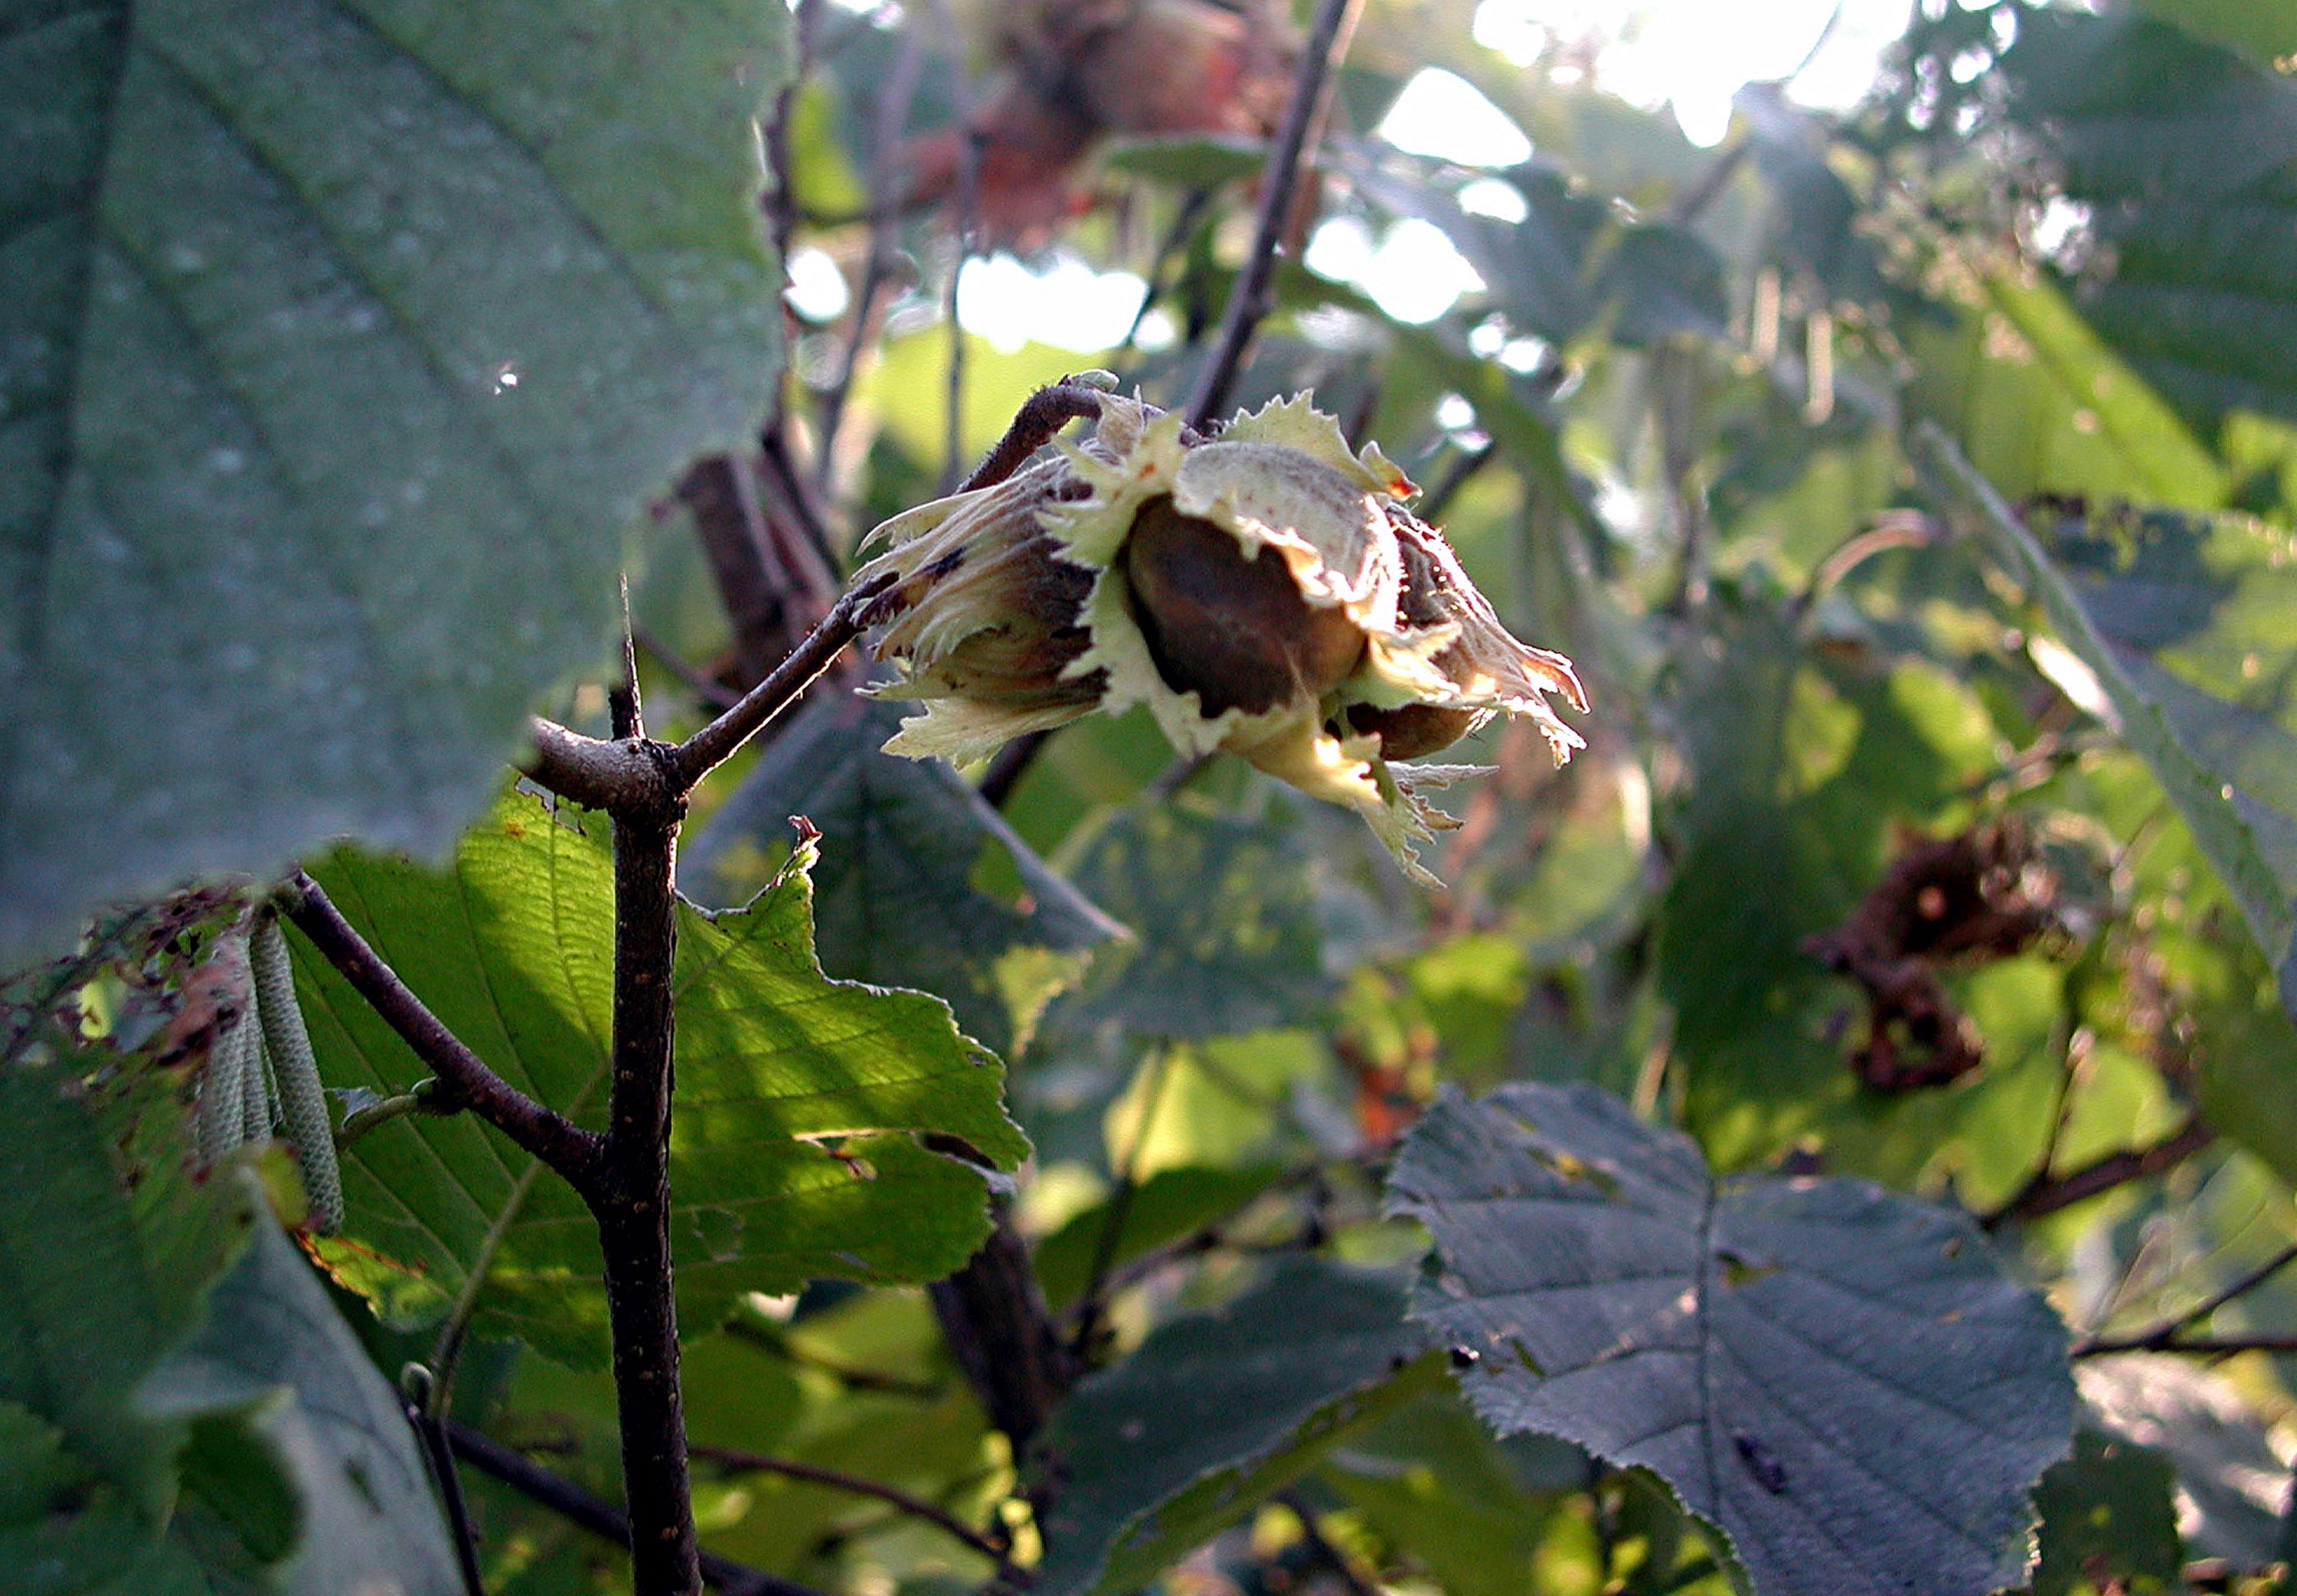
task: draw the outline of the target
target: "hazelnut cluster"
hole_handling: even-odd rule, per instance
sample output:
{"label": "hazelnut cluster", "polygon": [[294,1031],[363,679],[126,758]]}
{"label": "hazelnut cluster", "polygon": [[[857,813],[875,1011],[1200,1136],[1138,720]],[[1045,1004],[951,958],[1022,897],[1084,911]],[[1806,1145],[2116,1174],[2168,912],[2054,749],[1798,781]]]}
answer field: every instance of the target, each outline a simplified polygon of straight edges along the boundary
{"label": "hazelnut cluster", "polygon": [[1497,711],[1532,717],[1559,764],[1583,743],[1546,703],[1556,693],[1584,713],[1585,696],[1568,658],[1515,640],[1462,570],[1443,536],[1404,507],[1418,489],[1373,446],[1351,451],[1335,422],[1300,395],[1238,418],[1209,440],[1141,401],[1107,394],[1092,436],[998,484],[917,506],[870,534],[890,546],[855,577],[891,582],[888,607],[901,610],[876,646],[899,673],[879,694],[926,704],[885,745],[888,753],[969,762],[1022,734],[1145,703],[1174,748],[1190,756],[1223,749],[1320,798],[1356,808],[1412,877],[1433,884],[1412,844],[1453,824],[1423,794],[1478,769],[1399,763],[1447,747]]}

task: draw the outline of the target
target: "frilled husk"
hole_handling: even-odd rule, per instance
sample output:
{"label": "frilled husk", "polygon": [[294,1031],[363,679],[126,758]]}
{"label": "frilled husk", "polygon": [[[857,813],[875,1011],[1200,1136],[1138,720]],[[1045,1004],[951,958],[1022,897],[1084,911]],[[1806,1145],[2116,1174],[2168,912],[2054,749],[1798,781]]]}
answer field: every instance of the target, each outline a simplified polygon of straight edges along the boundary
{"label": "frilled husk", "polygon": [[1099,706],[1104,684],[1092,673],[1066,673],[1091,641],[1079,619],[1093,573],[1063,558],[1037,518],[1042,505],[1077,488],[1066,461],[1055,458],[1023,471],[1004,483],[922,505],[881,525],[870,537],[893,546],[856,572],[856,584],[889,575],[895,580],[891,604],[903,606],[876,643],[878,658],[896,662],[900,678],[874,690],[881,696],[924,701],[926,712],[908,719],[887,751],[963,763],[985,756],[1015,736],[1066,724]]}
{"label": "frilled husk", "polygon": [[1423,794],[1478,769],[1395,762],[1451,744],[1495,711],[1532,716],[1560,763],[1582,743],[1545,703],[1556,692],[1585,712],[1585,695],[1568,659],[1513,639],[1461,568],[1443,536],[1403,507],[1416,488],[1373,447],[1351,451],[1335,423],[1301,396],[1239,417],[1212,440],[1184,432],[1181,418],[1114,395],[1104,399],[1095,437],[996,486],[920,506],[877,531],[892,547],[856,577],[892,575],[907,610],[885,630],[877,653],[900,665],[902,679],[879,691],[927,703],[887,746],[889,752],[970,761],[1025,732],[1058,726],[1091,711],[1146,706],[1177,750],[1194,756],[1224,749],[1318,797],[1358,808],[1410,875],[1430,883],[1413,846],[1452,824]]}

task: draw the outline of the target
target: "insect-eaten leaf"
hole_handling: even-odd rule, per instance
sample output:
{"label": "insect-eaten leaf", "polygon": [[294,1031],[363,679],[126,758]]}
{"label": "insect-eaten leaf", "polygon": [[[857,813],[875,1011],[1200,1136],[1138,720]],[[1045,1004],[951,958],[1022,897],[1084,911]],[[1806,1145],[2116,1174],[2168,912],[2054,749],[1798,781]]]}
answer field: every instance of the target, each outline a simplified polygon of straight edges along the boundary
{"label": "insect-eaten leaf", "polygon": [[869,699],[837,693],[811,704],[775,739],[684,853],[681,874],[704,884],[711,902],[745,901],[770,880],[793,838],[788,817],[803,814],[820,832],[813,870],[816,943],[824,969],[836,978],[929,991],[947,999],[967,1032],[1003,1055],[1027,1034],[1043,1004],[1079,973],[1086,951],[1124,932],[1024,843],[982,797],[944,764],[891,758],[876,746],[899,728],[896,710]]}
{"label": "insect-eaten leaf", "polygon": [[1390,1178],[1389,1206],[1426,1224],[1436,1244],[1412,1312],[1441,1338],[1473,1354],[1461,1378],[1471,1403],[1497,1432],[1560,1435],[1619,1465],[1650,1468],[1694,1511],[1724,1531],[1758,1596],[1979,1596],[2023,1579],[2032,1549],[2031,1485],[2068,1449],[2075,1408],[2063,1329],[2040,1296],[2005,1275],[1972,1220],[1859,1181],[1751,1175],[1717,1180],[1687,1137],[1639,1122],[1618,1100],[1592,1088],[1512,1083],[1474,1101],[1448,1090],[1412,1131]]}
{"label": "insect-eaten leaf", "polygon": [[[678,920],[676,1072],[670,1164],[680,1330],[707,1334],[744,1292],[788,1293],[819,1277],[885,1283],[931,1279],[961,1264],[987,1230],[985,1181],[975,1164],[927,1149],[921,1137],[948,1138],[1000,1170],[1017,1166],[1028,1144],[1001,1109],[1001,1071],[935,997],[827,979],[812,954],[811,844],[803,843],[778,876],[744,909],[712,915],[681,902]],[[464,840],[448,871],[346,850],[313,869],[337,905],[433,1012],[504,1077],[540,1101],[593,1128],[603,1124],[612,1016],[613,897],[608,824],[512,794]],[[604,1363],[605,1310],[596,1230],[573,1191],[468,1115],[407,1117],[369,1132],[344,1151],[347,1225],[317,1250],[337,1279],[399,1321],[432,1317],[482,1272],[474,1325],[580,1366]],[[395,1094],[429,1073],[339,975],[298,944],[297,980],[326,1084]]]}

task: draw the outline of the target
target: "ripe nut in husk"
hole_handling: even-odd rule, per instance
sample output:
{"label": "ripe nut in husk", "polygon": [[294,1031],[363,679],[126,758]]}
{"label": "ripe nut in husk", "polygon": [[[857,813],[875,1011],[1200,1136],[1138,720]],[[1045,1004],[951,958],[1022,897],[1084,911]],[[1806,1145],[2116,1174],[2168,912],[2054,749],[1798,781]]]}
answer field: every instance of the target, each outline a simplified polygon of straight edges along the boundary
{"label": "ripe nut in husk", "polygon": [[1227,751],[1315,796],[1358,809],[1408,874],[1427,882],[1412,845],[1451,824],[1422,794],[1473,769],[1395,762],[1448,745],[1494,712],[1533,716],[1560,763],[1581,741],[1545,703],[1551,692],[1587,707],[1569,661],[1511,638],[1436,531],[1404,509],[1416,488],[1372,446],[1357,452],[1304,395],[1237,417],[1209,439],[1185,429],[1180,417],[1113,394],[1103,397],[1093,438],[1000,484],[918,507],[872,533],[893,546],[856,577],[891,576],[894,602],[909,605],[877,646],[902,674],[879,692],[926,703],[887,745],[888,752],[970,761],[1025,731],[1054,727],[1096,709],[1116,714],[1142,705],[1183,755]]}
{"label": "ripe nut in husk", "polygon": [[1181,514],[1168,497],[1148,501],[1136,514],[1124,547],[1123,570],[1133,601],[1134,615],[1160,675],[1175,692],[1196,691],[1207,715],[1235,708],[1259,714],[1303,694],[1320,699],[1352,671],[1365,648],[1363,632],[1340,607],[1310,605],[1274,548],[1264,547],[1248,557],[1234,536],[1212,522]]}

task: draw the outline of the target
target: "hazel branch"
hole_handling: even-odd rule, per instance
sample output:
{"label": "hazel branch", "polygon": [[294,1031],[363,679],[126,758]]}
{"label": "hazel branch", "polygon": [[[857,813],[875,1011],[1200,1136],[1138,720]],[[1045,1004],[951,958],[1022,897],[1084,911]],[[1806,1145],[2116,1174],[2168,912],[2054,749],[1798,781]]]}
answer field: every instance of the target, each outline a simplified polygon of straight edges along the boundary
{"label": "hazel branch", "polygon": [[[575,1483],[535,1464],[516,1451],[463,1423],[449,1419],[441,1425],[454,1454],[490,1477],[556,1512],[581,1529],[618,1544],[629,1544],[629,1518],[617,1507],[596,1496]],[[712,1587],[733,1596],[824,1596],[812,1587],[704,1551],[698,1558],[701,1578]]]}
{"label": "hazel branch", "polygon": [[299,869],[279,894],[282,911],[433,1073],[439,1083],[431,1106],[465,1108],[485,1121],[586,1194],[595,1185],[604,1139],[525,1095],[498,1075],[432,1013],[353,927],[312,877]]}
{"label": "hazel branch", "polygon": [[2213,1132],[2196,1117],[2161,1140],[2145,1148],[2127,1149],[2104,1156],[2059,1176],[2042,1172],[2001,1207],[1980,1218],[1980,1225],[1990,1231],[2012,1221],[2032,1222],[2120,1186],[2169,1170],[2201,1150],[2213,1139]]}
{"label": "hazel branch", "polygon": [[693,1454],[733,1472],[770,1473],[883,1501],[902,1512],[934,1526],[1002,1568],[1009,1567],[1005,1550],[991,1538],[936,1505],[892,1485],[820,1466],[734,1448],[695,1445]]}
{"label": "hazel branch", "polygon": [[959,484],[959,491],[972,491],[1009,480],[1039,448],[1050,440],[1071,420],[1099,415],[1102,398],[1114,388],[1115,379],[1099,373],[1068,376],[1036,391],[1024,402],[1003,436],[976,469]]}
{"label": "hazel branch", "polygon": [[1190,422],[1201,431],[1225,404],[1256,325],[1266,309],[1280,242],[1291,213],[1314,130],[1321,127],[1327,108],[1332,74],[1345,53],[1363,0],[1320,0],[1309,38],[1303,51],[1291,97],[1270,158],[1256,219],[1254,241],[1225,306],[1217,351],[1199,379],[1189,407]]}
{"label": "hazel branch", "polygon": [[[2187,1312],[2161,1320],[2144,1330],[2118,1337],[2088,1336],[2082,1338],[2074,1348],[2074,1356],[2089,1356],[2125,1351],[2180,1351],[2217,1350],[2197,1343],[2221,1341],[2225,1338],[2187,1337],[2183,1333],[2211,1318],[2218,1311],[2261,1285],[2293,1262],[2297,1262],[2297,1245],[2291,1245]],[[2268,1341],[2287,1341],[2290,1337],[2266,1337]]]}
{"label": "hazel branch", "polygon": [[761,729],[786,710],[847,646],[883,618],[881,600],[893,580],[889,577],[849,589],[800,645],[761,682],[730,708],[684,742],[666,751],[660,765],[660,777],[667,780],[671,791],[682,797]]}

